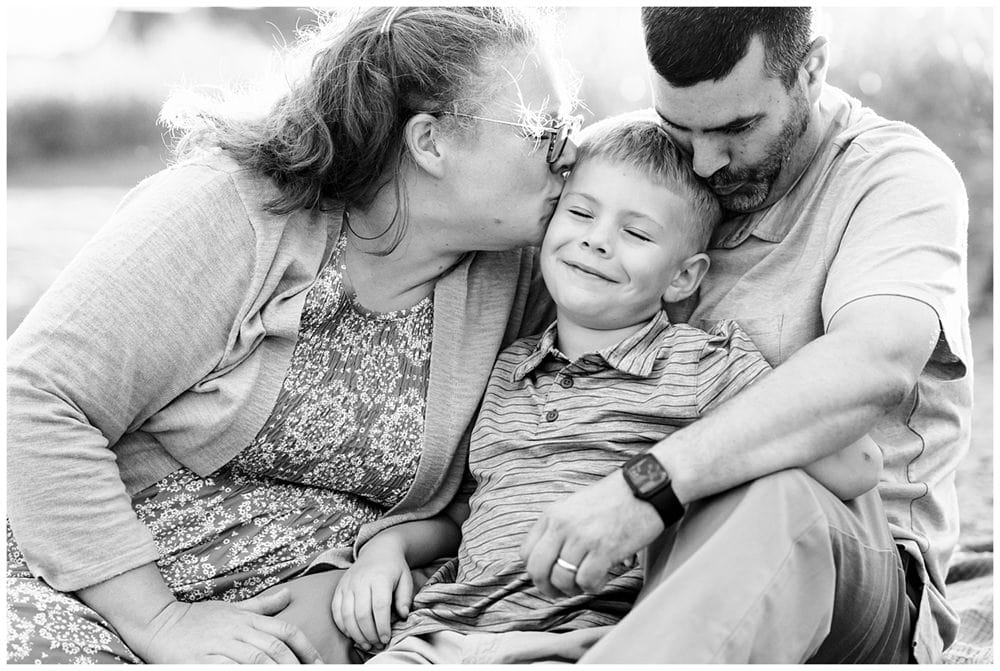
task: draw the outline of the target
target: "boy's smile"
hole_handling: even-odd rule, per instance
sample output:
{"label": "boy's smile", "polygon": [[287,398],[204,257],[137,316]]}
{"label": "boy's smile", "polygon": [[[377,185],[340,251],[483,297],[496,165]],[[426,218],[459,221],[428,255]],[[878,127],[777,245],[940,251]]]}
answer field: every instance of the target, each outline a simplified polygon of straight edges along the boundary
{"label": "boy's smile", "polygon": [[617,283],[618,281],[602,272],[594,267],[580,261],[562,259],[562,262],[573,269],[579,271],[584,279],[594,279]]}

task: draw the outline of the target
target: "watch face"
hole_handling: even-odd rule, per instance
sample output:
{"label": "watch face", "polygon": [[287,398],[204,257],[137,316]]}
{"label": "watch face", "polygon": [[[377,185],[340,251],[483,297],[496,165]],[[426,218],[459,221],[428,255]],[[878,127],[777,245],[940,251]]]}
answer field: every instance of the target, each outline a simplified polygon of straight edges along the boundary
{"label": "watch face", "polygon": [[630,478],[641,494],[651,494],[668,478],[667,472],[653,455],[646,454],[629,465],[628,470]]}

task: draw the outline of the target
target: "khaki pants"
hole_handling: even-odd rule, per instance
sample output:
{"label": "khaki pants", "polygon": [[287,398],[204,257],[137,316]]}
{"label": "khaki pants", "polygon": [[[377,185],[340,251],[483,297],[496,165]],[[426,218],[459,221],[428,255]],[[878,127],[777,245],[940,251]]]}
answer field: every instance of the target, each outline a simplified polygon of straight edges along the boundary
{"label": "khaki pants", "polygon": [[873,491],[845,504],[800,470],[783,471],[691,505],[683,521],[646,550],[647,579],[638,603],[627,616],[580,659],[585,663],[702,662],[707,663],[851,663],[906,663],[909,659],[911,622],[902,563],[886,522],[879,496]]}

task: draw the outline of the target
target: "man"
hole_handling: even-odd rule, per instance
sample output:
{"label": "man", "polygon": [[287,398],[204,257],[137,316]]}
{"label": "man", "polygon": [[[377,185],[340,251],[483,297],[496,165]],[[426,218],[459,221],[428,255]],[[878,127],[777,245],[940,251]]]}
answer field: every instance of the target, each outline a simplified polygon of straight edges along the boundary
{"label": "man", "polygon": [[[542,588],[566,595],[601,586],[614,563],[645,547],[646,587],[633,611],[584,655],[583,662],[937,662],[957,632],[957,617],[943,597],[947,564],[958,535],[954,473],[969,444],[972,363],[968,327],[965,247],[968,212],[964,186],[950,161],[915,128],[881,118],[826,82],[828,41],[810,36],[811,12],[808,8],[657,8],[642,10],[657,115],[729,212],[710,245],[712,264],[695,306],[675,306],[673,317],[704,328],[721,319],[736,319],[748,332],[776,370],[706,417],[657,444],[645,458],[552,506],[521,548],[529,573]],[[843,503],[796,468],[844,447],[868,433],[885,454],[882,480],[876,492]]]}

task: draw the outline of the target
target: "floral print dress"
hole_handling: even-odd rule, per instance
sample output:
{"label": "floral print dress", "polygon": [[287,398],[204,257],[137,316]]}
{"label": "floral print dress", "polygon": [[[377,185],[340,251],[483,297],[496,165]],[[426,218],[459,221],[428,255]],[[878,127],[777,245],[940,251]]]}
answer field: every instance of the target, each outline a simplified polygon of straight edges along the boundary
{"label": "floral print dress", "polygon": [[[251,444],[221,469],[204,478],[183,467],[133,497],[133,508],[152,532],[160,552],[158,567],[179,600],[192,601],[208,599],[243,600],[296,575],[324,550],[352,545],[360,526],[380,516],[404,497],[414,478],[420,456],[434,311],[430,296],[408,310],[377,314],[365,310],[343,286],[346,237],[342,235],[331,260],[308,293],[291,365],[269,419]],[[71,595],[56,591],[29,572],[7,526],[8,663],[93,663],[140,662],[100,616]]]}

